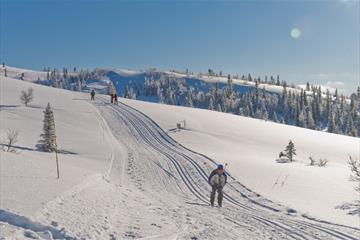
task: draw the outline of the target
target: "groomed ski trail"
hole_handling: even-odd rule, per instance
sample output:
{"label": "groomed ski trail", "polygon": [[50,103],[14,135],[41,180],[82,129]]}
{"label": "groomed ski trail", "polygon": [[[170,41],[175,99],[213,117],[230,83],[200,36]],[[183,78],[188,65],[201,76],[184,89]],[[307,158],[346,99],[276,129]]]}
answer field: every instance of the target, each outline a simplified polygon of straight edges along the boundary
{"label": "groomed ski trail", "polygon": [[312,220],[304,217],[299,213],[289,213],[287,208],[264,198],[246,187],[230,176],[224,191],[224,207],[220,209],[208,207],[210,188],[207,182],[207,175],[217,166],[214,161],[181,145],[174,140],[152,120],[142,113],[120,102],[118,106],[109,104],[107,96],[99,96],[94,104],[98,112],[100,124],[104,132],[104,141],[113,144],[108,163],[108,170],[100,177],[96,176],[87,182],[85,187],[81,187],[49,204],[39,216],[43,223],[55,218],[73,238],[100,239],[293,239],[297,240],[326,239],[360,240],[360,229]]}

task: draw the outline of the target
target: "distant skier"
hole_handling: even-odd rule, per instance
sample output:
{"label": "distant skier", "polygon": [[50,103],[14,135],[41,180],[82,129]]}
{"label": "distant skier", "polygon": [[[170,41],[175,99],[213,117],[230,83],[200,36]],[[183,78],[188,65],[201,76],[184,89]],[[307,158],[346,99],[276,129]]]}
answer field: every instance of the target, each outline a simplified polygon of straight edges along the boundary
{"label": "distant skier", "polygon": [[93,89],[90,94],[91,96],[91,100],[93,101],[95,97],[95,91]]}
{"label": "distant skier", "polygon": [[114,102],[114,94],[110,94],[111,100],[111,104],[115,103]]}
{"label": "distant skier", "polygon": [[118,100],[117,93],[115,93],[114,96],[114,102],[112,102],[116,105],[118,105]]}
{"label": "distant skier", "polygon": [[115,104],[114,103],[115,98],[116,90],[112,82],[110,81],[109,80],[108,89],[108,94],[110,95],[111,99],[111,104]]}
{"label": "distant skier", "polygon": [[210,199],[211,206],[214,206],[214,203],[216,191],[218,192],[218,203],[219,207],[222,207],[223,193],[223,188],[227,182],[227,177],[224,168],[222,164],[217,165],[217,169],[213,170],[208,179],[209,184],[212,186],[212,190],[211,194]]}

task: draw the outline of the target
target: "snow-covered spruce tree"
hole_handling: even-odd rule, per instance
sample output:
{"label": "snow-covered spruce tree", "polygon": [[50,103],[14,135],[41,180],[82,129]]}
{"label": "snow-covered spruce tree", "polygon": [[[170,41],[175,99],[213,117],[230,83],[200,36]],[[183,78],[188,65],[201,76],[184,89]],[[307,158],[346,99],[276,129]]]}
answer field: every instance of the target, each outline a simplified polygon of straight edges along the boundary
{"label": "snow-covered spruce tree", "polygon": [[328,127],[327,131],[330,133],[335,133],[335,118],[333,109],[330,109],[328,123]]}
{"label": "snow-covered spruce tree", "polygon": [[82,89],[82,85],[80,79],[77,80],[77,81],[75,90],[80,92]]}
{"label": "snow-covered spruce tree", "polygon": [[233,94],[233,82],[231,78],[230,74],[228,74],[227,87],[226,94],[227,98],[231,98]]}
{"label": "snow-covered spruce tree", "polygon": [[294,143],[290,140],[289,141],[289,142],[284,151],[287,158],[292,162],[293,160],[293,156],[296,155],[296,151]]}
{"label": "snow-covered spruce tree", "polygon": [[23,90],[22,92],[21,90],[20,99],[21,103],[22,103],[27,107],[30,102],[32,102],[34,97],[33,90],[32,88],[28,88],[27,92]]}
{"label": "snow-covered spruce tree", "polygon": [[210,110],[214,110],[214,101],[212,96],[210,96],[209,100],[208,109]]}
{"label": "snow-covered spruce tree", "polygon": [[352,118],[352,117],[349,113],[348,116],[348,123],[347,121],[346,131],[347,135],[355,137],[357,137],[357,133],[356,128],[354,125]]}
{"label": "snow-covered spruce tree", "polygon": [[54,115],[50,105],[50,103],[49,102],[44,112],[43,129],[43,134],[40,135],[42,139],[38,142],[41,144],[41,149],[46,152],[52,152],[57,150],[55,127]]}
{"label": "snow-covered spruce tree", "polygon": [[221,112],[222,112],[222,109],[220,103],[218,103],[216,110],[216,111]]}
{"label": "snow-covered spruce tree", "polygon": [[306,128],[307,127],[306,123],[306,119],[305,115],[306,115],[304,110],[301,110],[299,115],[298,118],[298,126]]}
{"label": "snow-covered spruce tree", "polygon": [[167,90],[166,96],[167,104],[172,105],[174,105],[174,96],[173,92],[169,87]]}
{"label": "snow-covered spruce tree", "polygon": [[187,101],[186,106],[189,107],[193,107],[192,93],[191,86],[188,91]]}
{"label": "snow-covered spruce tree", "polygon": [[112,81],[109,81],[108,86],[108,94],[110,95],[111,94],[115,94],[116,92],[116,90],[114,86]]}
{"label": "snow-covered spruce tree", "polygon": [[308,106],[310,107],[305,109],[307,109],[306,112],[306,122],[307,128],[311,129],[315,129],[315,123],[313,117],[313,115],[311,109],[311,105]]}
{"label": "snow-covered spruce tree", "polygon": [[130,98],[130,94],[128,86],[126,85],[124,93],[124,98]]}

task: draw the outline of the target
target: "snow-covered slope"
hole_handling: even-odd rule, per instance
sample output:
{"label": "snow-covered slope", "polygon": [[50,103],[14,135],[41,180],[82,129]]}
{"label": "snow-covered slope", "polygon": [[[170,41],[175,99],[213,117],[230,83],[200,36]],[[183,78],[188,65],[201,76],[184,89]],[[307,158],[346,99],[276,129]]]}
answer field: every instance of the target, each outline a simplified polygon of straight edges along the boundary
{"label": "snow-covered slope", "polygon": [[24,77],[25,82],[26,81],[33,82],[38,80],[38,79],[42,80],[46,79],[47,75],[47,73],[42,71],[37,71],[26,69],[19,68],[7,66],[3,67],[1,64],[0,71],[1,75],[4,76],[5,72],[5,70],[6,68],[7,76],[10,78],[20,79],[23,73]]}
{"label": "snow-covered slope", "polygon": [[[177,141],[192,149],[205,154],[218,162],[229,163],[228,169],[234,177],[247,186],[270,199],[279,202],[308,214],[331,221],[355,226],[360,224],[358,215],[349,215],[346,211],[335,208],[347,203],[352,203],[360,198],[353,188],[355,183],[349,182],[350,171],[347,165],[348,155],[355,157],[360,157],[360,139],[321,132],[254,119],[211,111],[158,104],[146,103],[124,99],[123,102],[143,112],[152,118]],[[290,139],[294,142],[297,149],[296,163],[276,163],[279,153],[283,150]],[[329,161],[328,166],[324,167],[309,166],[309,155],[316,159],[325,158]],[[175,131],[176,123],[186,120],[186,130]]]}
{"label": "snow-covered slope", "polygon": [[[73,92],[37,85],[14,79],[0,77],[1,96],[0,101],[0,132],[3,140],[7,128],[18,129],[20,133],[16,154],[0,152],[0,238],[11,239],[35,238],[42,239],[209,239],[339,239],[352,240],[360,238],[360,228],[355,224],[340,225],[312,220],[302,216],[303,211],[279,204],[259,195],[244,185],[245,182],[251,184],[251,179],[243,178],[243,174],[236,175],[238,171],[235,166],[236,160],[225,158],[238,153],[233,146],[249,146],[248,157],[252,145],[258,145],[257,150],[264,150],[264,154],[259,153],[259,159],[251,158],[259,167],[274,168],[287,165],[275,165],[272,153],[279,151],[277,144],[274,151],[265,146],[270,142],[249,133],[233,138],[231,133],[238,130],[238,122],[231,120],[232,115],[207,115],[207,111],[192,110],[134,101],[125,101],[150,115],[166,129],[173,128],[175,123],[189,113],[192,120],[186,124],[192,130],[175,133],[163,131],[157,124],[145,115],[120,102],[118,106],[110,105],[108,96],[96,95],[96,102],[90,102],[87,94]],[[216,161],[229,162],[230,178],[225,190],[224,208],[220,209],[208,207],[210,187],[207,182],[207,176],[216,165],[215,161],[182,146],[175,142],[172,136],[188,146],[193,140],[195,150],[202,148],[207,155],[219,148],[218,156],[212,156]],[[53,153],[38,152],[35,147],[41,133],[43,110],[48,102],[52,104],[55,116],[58,144],[60,148],[60,180],[55,179],[55,157]],[[35,100],[28,109],[19,105],[19,92],[31,86],[35,91]],[[254,122],[252,126],[271,134],[266,122]],[[219,121],[228,126],[225,132],[218,131]],[[260,180],[261,172],[254,171],[252,176]],[[264,155],[269,157],[269,165],[264,162]],[[201,128],[201,121],[211,125]],[[302,129],[296,136],[304,134]],[[231,149],[224,147],[232,143]],[[292,165],[298,171],[297,163]],[[350,140],[345,144],[355,144]],[[313,216],[312,209],[308,215]],[[249,172],[252,168],[249,162]]]}
{"label": "snow-covered slope", "polygon": [[[106,171],[103,161],[107,161],[109,148],[102,140],[103,132],[99,118],[91,105],[86,102],[87,95],[79,94],[68,91],[46,87],[8,78],[0,77],[0,108],[1,140],[5,140],[7,129],[19,130],[19,140],[16,146],[17,154],[8,153],[0,151],[1,157],[1,208],[11,209],[28,214],[36,212],[42,205],[62,192],[80,182],[88,175],[95,171]],[[42,132],[43,111],[49,101],[53,108],[56,120],[57,141],[60,149],[63,153],[60,157],[60,168],[62,177],[56,181],[55,155],[37,151],[36,146]],[[21,106],[19,98],[20,92],[30,87],[34,89],[34,100],[29,107]]]}

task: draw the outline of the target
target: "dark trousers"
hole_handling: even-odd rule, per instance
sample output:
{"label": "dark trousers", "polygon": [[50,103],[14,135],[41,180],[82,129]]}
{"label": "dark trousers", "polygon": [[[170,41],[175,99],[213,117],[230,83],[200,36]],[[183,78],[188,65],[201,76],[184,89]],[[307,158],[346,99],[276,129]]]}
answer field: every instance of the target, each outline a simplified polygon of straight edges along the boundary
{"label": "dark trousers", "polygon": [[91,100],[94,100],[94,95],[91,95]]}
{"label": "dark trousers", "polygon": [[218,192],[218,205],[222,205],[223,194],[222,187],[221,187],[214,185],[213,187],[212,185],[212,190],[210,198],[210,202],[213,206],[214,203],[216,191]]}

